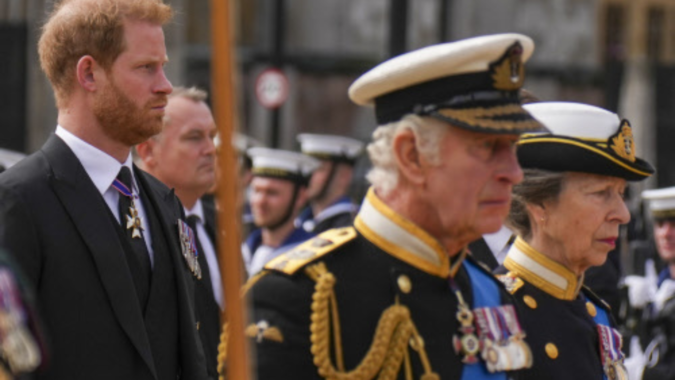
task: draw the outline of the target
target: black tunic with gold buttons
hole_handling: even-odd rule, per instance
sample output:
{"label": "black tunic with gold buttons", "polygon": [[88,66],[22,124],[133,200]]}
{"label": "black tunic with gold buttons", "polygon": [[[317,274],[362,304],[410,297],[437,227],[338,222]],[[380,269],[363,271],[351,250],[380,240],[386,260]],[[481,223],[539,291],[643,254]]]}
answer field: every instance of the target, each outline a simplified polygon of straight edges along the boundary
{"label": "black tunic with gold buttons", "polygon": [[[396,215],[370,192],[353,227],[331,230],[268,263],[266,271],[250,280],[248,293],[252,306],[252,322],[245,331],[256,350],[256,371],[259,379],[311,379],[328,378],[359,379],[381,378],[390,379],[460,379],[465,365],[455,351],[453,337],[459,333],[457,317],[458,299],[451,289],[448,278],[452,277],[469,307],[473,306],[472,279],[465,266],[479,267],[472,259],[460,255],[452,262],[435,240],[411,223]],[[478,269],[494,284],[502,303],[510,304],[511,298],[505,288],[484,269]],[[382,217],[389,222],[387,233],[382,229]],[[502,377],[516,378],[517,371],[509,371]],[[479,366],[486,367],[478,352]]]}
{"label": "black tunic with gold buttons", "polygon": [[[572,379],[602,380],[605,374],[603,367],[600,340],[597,324],[594,318],[602,308],[609,316],[609,306],[595,295],[587,288],[582,286],[583,278],[579,279],[569,270],[536,251],[525,242],[518,238],[509,252],[503,265],[496,269],[497,276],[514,296],[519,308],[520,319],[527,334],[534,361],[532,368],[522,371],[525,379],[567,380]],[[611,369],[607,378],[612,378]]]}

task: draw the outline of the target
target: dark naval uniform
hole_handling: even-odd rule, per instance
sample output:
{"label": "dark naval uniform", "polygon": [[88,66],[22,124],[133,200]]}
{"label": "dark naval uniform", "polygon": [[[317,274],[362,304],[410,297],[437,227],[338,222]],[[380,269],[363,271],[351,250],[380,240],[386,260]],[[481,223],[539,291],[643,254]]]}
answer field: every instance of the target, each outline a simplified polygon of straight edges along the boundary
{"label": "dark naval uniform", "polygon": [[[245,331],[256,347],[258,379],[317,379],[321,378],[368,379],[378,377],[388,379],[507,379],[507,375],[517,378],[515,370],[531,364],[531,355],[519,326],[509,294],[493,276],[464,253],[451,260],[438,241],[382,203],[371,189],[352,227],[330,230],[268,263],[263,272],[250,280],[247,287],[252,307],[252,322]],[[501,330],[473,328],[479,313],[503,318],[508,326]],[[461,310],[468,325],[461,331],[457,315]],[[494,374],[488,371],[487,360],[492,362]],[[506,338],[490,340],[489,334]]]}
{"label": "dark naval uniform", "polygon": [[[664,297],[665,301],[657,308],[653,303],[646,306],[644,319],[646,338],[643,345],[647,362],[643,374],[642,380],[668,380],[675,379],[675,292],[669,296]],[[666,280],[671,281],[675,280],[670,277],[668,268],[666,268],[659,274],[658,285],[660,291]]]}
{"label": "dark naval uniform", "polygon": [[334,228],[346,227],[351,225],[358,210],[358,205],[354,204],[349,197],[344,196],[314,217],[311,207],[307,207],[298,217],[295,221],[295,227],[302,228],[306,231],[314,234],[318,234]]}
{"label": "dark naval uniform", "polygon": [[596,380],[609,379],[627,379],[621,351],[621,338],[614,325],[608,305],[582,285],[583,278],[579,280],[572,272],[533,249],[519,237],[510,250],[502,267],[497,268],[498,276],[514,296],[519,305],[521,320],[533,353],[534,365],[523,373],[525,379],[567,380],[572,379]]}
{"label": "dark naval uniform", "polygon": [[290,250],[299,244],[313,238],[314,234],[307,232],[300,228],[296,228],[291,233],[282,243],[279,247],[266,249],[261,249],[262,245],[262,229],[257,229],[253,231],[242,245],[242,253],[245,266],[249,276],[255,275],[263,268],[266,263],[285,252]]}

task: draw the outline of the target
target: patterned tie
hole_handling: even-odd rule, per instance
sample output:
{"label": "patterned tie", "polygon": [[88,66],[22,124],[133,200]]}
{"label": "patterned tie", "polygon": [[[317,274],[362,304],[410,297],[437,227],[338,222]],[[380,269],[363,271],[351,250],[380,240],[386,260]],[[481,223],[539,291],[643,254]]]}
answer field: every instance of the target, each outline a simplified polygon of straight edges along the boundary
{"label": "patterned tie", "polygon": [[124,230],[125,235],[134,252],[134,256],[127,256],[127,261],[135,283],[141,305],[145,307],[149,295],[150,281],[152,272],[149,254],[143,235],[137,208],[135,203],[139,196],[133,194],[132,185],[132,175],[129,167],[123,166],[120,171],[113,185],[119,193],[118,210],[121,224]]}

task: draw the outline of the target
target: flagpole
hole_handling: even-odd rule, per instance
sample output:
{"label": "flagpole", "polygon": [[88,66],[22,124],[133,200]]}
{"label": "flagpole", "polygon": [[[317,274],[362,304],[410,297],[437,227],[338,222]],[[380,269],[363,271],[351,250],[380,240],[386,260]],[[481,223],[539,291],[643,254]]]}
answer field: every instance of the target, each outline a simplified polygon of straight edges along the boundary
{"label": "flagpole", "polygon": [[212,106],[221,141],[218,157],[219,175],[217,189],[218,221],[218,239],[219,265],[222,276],[223,293],[226,305],[224,316],[228,329],[226,370],[228,379],[249,380],[248,346],[244,336],[246,308],[240,295],[240,290],[244,280],[240,249],[240,225],[238,183],[238,171],[235,152],[232,146],[233,129],[237,126],[235,83],[235,47],[233,35],[232,11],[233,7],[232,0],[211,0],[211,29],[212,51],[211,69],[212,81]]}

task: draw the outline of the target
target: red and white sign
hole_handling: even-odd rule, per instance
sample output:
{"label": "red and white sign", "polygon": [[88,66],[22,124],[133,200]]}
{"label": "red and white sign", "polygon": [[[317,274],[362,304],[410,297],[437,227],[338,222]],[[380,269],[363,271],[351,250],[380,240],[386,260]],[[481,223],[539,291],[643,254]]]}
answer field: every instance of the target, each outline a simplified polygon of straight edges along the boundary
{"label": "red and white sign", "polygon": [[258,102],[264,107],[268,109],[275,109],[279,107],[287,100],[289,92],[289,83],[287,77],[280,69],[270,68],[265,70],[256,78],[255,91]]}

